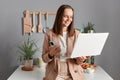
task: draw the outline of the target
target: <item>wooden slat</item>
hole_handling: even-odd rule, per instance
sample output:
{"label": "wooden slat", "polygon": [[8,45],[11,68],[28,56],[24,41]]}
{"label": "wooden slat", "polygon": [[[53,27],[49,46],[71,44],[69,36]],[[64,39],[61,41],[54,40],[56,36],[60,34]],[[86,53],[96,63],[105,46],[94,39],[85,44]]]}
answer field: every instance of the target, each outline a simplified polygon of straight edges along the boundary
{"label": "wooden slat", "polygon": [[[55,15],[57,13],[55,12],[45,11],[47,12],[43,11],[44,12],[41,11],[41,15],[46,15],[44,14],[48,13],[48,15]],[[35,12],[35,14],[39,14],[40,12],[38,11],[29,11],[31,15],[32,14]],[[25,15],[25,12],[24,13]]]}

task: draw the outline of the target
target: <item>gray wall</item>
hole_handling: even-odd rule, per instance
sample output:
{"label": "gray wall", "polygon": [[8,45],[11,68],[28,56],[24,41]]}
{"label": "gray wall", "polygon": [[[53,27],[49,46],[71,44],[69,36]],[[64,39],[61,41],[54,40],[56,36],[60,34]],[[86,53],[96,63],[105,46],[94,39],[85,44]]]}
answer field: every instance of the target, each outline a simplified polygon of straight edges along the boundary
{"label": "gray wall", "polygon": [[[0,0],[0,80],[6,80],[14,70],[16,66],[18,66],[19,65],[17,59],[18,54],[16,52],[16,46],[21,43],[21,41],[26,39],[28,35],[24,36],[22,34],[22,26],[21,19],[23,16],[23,11],[27,10],[36,11],[56,11],[59,6],[66,3],[72,5],[75,10],[75,26],[78,27],[83,27],[83,24],[87,24],[88,21],[90,21],[95,24],[96,24],[95,28],[97,32],[108,32],[111,34],[110,35],[102,52],[102,55],[98,56],[95,57],[95,61],[96,65],[99,65],[106,71],[115,79],[113,80],[120,80],[120,68],[119,70],[120,63],[118,62],[120,59],[119,60],[120,52],[120,37],[119,33],[120,27],[120,0],[46,0],[48,1],[44,0]],[[44,36],[44,34],[40,33],[36,34],[31,35],[32,38],[38,40],[38,44],[40,48],[41,48]],[[52,26],[54,19],[54,17],[50,17],[48,22],[48,26]],[[33,57],[37,57],[41,55],[41,51],[34,55],[36,56]],[[44,27],[44,20],[42,20],[43,25]]]}

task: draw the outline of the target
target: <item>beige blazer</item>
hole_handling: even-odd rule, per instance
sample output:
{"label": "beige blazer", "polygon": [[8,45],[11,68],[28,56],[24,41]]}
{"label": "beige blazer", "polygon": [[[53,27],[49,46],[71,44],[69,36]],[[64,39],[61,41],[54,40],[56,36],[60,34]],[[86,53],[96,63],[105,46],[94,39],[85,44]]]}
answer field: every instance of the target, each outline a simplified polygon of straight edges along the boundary
{"label": "beige blazer", "polygon": [[[59,36],[57,36],[51,31],[53,30],[50,30],[46,32],[44,41],[43,45],[42,58],[45,63],[48,63],[46,67],[45,77],[44,80],[55,80],[58,74],[59,68],[58,70],[59,65],[58,61],[57,61],[59,57],[60,59],[60,53],[56,53],[56,57],[55,55],[53,59],[51,59],[48,57],[49,49],[48,49],[50,45],[49,43],[50,41],[54,41],[58,43],[59,45],[59,40],[60,40]],[[68,63],[69,71],[73,79],[74,80],[85,80],[85,78],[83,74],[83,71],[80,64],[77,64],[76,60],[74,59],[68,59],[67,61]],[[67,40],[67,51],[66,55],[69,56],[71,55],[74,45],[79,33],[81,33],[77,30],[75,30],[75,35],[71,37],[68,37]]]}

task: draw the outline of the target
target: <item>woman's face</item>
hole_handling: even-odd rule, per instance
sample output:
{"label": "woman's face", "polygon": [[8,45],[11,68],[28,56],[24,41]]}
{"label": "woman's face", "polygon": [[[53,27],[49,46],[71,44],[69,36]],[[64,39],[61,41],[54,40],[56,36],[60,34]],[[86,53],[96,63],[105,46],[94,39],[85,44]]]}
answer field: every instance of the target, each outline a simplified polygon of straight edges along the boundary
{"label": "woman's face", "polygon": [[62,23],[63,27],[68,27],[71,23],[73,19],[73,13],[72,9],[67,8],[67,9],[64,10],[64,13],[62,19]]}

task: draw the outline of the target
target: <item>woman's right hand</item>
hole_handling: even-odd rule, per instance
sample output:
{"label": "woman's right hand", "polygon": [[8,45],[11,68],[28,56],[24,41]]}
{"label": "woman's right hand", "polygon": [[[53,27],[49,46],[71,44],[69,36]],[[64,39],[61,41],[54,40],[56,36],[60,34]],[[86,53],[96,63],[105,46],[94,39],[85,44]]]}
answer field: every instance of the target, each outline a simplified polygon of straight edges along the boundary
{"label": "woman's right hand", "polygon": [[49,49],[49,54],[50,56],[54,56],[58,54],[56,53],[60,53],[61,49],[60,50],[60,46],[56,45],[52,46],[50,46]]}

